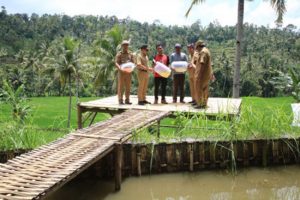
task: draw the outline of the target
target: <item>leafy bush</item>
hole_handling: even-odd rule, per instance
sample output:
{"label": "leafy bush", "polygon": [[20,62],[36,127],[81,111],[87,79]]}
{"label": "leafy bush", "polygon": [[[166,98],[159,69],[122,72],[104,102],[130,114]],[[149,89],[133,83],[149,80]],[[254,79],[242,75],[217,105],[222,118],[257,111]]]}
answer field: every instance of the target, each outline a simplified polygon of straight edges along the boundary
{"label": "leafy bush", "polygon": [[26,104],[26,99],[24,95],[24,85],[19,86],[15,91],[12,87],[12,86],[5,81],[3,83],[3,89],[0,90],[0,95],[1,99],[2,99],[11,106],[13,119],[14,119],[17,121],[24,122],[28,115],[31,109],[29,108],[31,107]]}
{"label": "leafy bush", "polygon": [[292,80],[292,95],[298,104],[300,101],[300,71],[298,67],[298,69],[296,68],[290,68],[290,72],[289,70]]}

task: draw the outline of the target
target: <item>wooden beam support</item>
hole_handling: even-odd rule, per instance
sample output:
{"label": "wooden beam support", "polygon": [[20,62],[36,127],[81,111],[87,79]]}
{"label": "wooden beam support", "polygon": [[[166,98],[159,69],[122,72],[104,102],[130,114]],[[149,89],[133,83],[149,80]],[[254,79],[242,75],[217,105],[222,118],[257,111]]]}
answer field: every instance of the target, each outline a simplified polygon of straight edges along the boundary
{"label": "wooden beam support", "polygon": [[82,129],[83,128],[82,117],[83,110],[81,106],[80,107],[80,103],[78,104],[77,105],[77,127],[78,129]]}
{"label": "wooden beam support", "polygon": [[158,120],[157,123],[157,136],[159,139],[160,135],[160,120]]}
{"label": "wooden beam support", "polygon": [[95,111],[89,124],[90,127],[92,125],[97,115],[97,111],[96,113]]}

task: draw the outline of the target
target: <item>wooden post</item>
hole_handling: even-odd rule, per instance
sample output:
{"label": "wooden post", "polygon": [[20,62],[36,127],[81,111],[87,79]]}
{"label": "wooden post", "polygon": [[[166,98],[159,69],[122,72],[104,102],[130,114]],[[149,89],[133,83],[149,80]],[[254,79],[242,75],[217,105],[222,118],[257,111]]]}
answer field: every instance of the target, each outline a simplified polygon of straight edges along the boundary
{"label": "wooden post", "polygon": [[193,144],[191,143],[192,144],[188,144],[189,152],[188,150],[189,154],[189,162],[190,160],[189,166],[189,170],[192,172],[194,169],[194,161],[193,157],[194,159],[193,150]]}
{"label": "wooden post", "polygon": [[246,141],[242,143],[243,145],[243,165],[245,166],[249,166],[249,156],[248,145],[247,141]]}
{"label": "wooden post", "polygon": [[200,144],[199,142],[199,165],[201,169],[205,168],[205,142],[201,142]]}
{"label": "wooden post", "polygon": [[252,143],[252,147],[253,159],[255,164],[258,165],[258,143],[257,145],[258,141],[256,140],[255,139]]}
{"label": "wooden post", "polygon": [[82,109],[80,105],[80,104],[81,103],[77,104],[77,127],[78,129],[82,129],[83,128],[82,121]]}
{"label": "wooden post", "polygon": [[140,176],[141,176],[141,147],[142,146],[138,145],[136,151],[137,159],[136,157],[137,163],[137,175]]}
{"label": "wooden post", "polygon": [[262,144],[262,163],[263,167],[266,167],[268,163],[268,141],[264,141],[260,144]]}
{"label": "wooden post", "polygon": [[140,176],[141,176],[141,153],[139,153],[141,152],[137,153],[137,175]]}
{"label": "wooden post", "polygon": [[277,140],[273,140],[272,142],[272,146],[273,160],[273,164],[277,164],[279,163],[279,159],[278,146],[278,142]]}
{"label": "wooden post", "polygon": [[212,142],[212,143],[209,144],[210,158],[210,166],[211,168],[215,168],[216,166],[216,157],[215,159],[216,155],[216,150],[215,152],[216,148],[216,144]]}
{"label": "wooden post", "polygon": [[121,189],[122,175],[122,162],[123,154],[122,150],[123,152],[122,145],[119,143],[117,143],[115,147],[115,190],[118,191]]}

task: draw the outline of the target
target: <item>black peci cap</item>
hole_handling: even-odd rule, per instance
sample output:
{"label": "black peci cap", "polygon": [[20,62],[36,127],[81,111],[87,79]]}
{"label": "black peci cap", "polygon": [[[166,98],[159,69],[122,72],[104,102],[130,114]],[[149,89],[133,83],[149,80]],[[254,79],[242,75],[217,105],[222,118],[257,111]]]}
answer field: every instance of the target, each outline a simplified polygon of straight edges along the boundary
{"label": "black peci cap", "polygon": [[189,48],[194,48],[194,43],[191,43],[186,46]]}
{"label": "black peci cap", "polygon": [[148,49],[148,45],[145,44],[141,46],[140,49]]}

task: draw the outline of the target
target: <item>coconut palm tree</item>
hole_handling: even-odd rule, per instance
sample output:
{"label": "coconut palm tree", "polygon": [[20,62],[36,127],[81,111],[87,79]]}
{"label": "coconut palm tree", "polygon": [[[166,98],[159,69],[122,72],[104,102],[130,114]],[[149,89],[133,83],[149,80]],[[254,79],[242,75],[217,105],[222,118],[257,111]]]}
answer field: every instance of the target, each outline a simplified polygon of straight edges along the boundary
{"label": "coconut palm tree", "polygon": [[47,73],[54,76],[52,81],[49,85],[53,84],[55,81],[59,80],[62,87],[65,87],[66,83],[68,86],[69,99],[68,112],[68,116],[67,127],[70,127],[71,114],[72,106],[72,80],[74,77],[76,81],[78,81],[79,65],[79,52],[78,50],[79,42],[71,37],[64,37],[62,44],[53,44],[60,46],[52,48],[52,55],[51,55],[45,59],[46,65],[48,64]]}
{"label": "coconut palm tree", "polygon": [[103,37],[96,41],[95,46],[95,48],[93,54],[94,58],[93,63],[97,68],[97,70],[94,84],[97,87],[104,83],[108,80],[112,79],[112,82],[114,82],[116,76],[115,73],[115,56],[120,49],[121,47],[120,45],[123,39],[125,38],[126,34],[124,28],[119,26],[120,25],[116,25],[113,27],[108,31],[107,31]]}
{"label": "coconut palm tree", "polygon": [[[239,98],[240,90],[240,69],[241,57],[242,53],[241,51],[241,47],[243,36],[243,28],[244,8],[244,4],[245,0],[238,0],[238,18],[237,27],[236,56],[236,60],[234,72],[233,85],[233,97],[235,98]],[[286,8],[285,4],[286,0],[270,0],[270,3],[272,7],[276,10],[277,16],[276,22],[278,25],[282,23],[284,13],[286,12]],[[206,0],[192,0],[191,4],[189,8],[186,13],[186,17],[188,16],[190,12],[194,5],[201,3],[202,3]]]}

